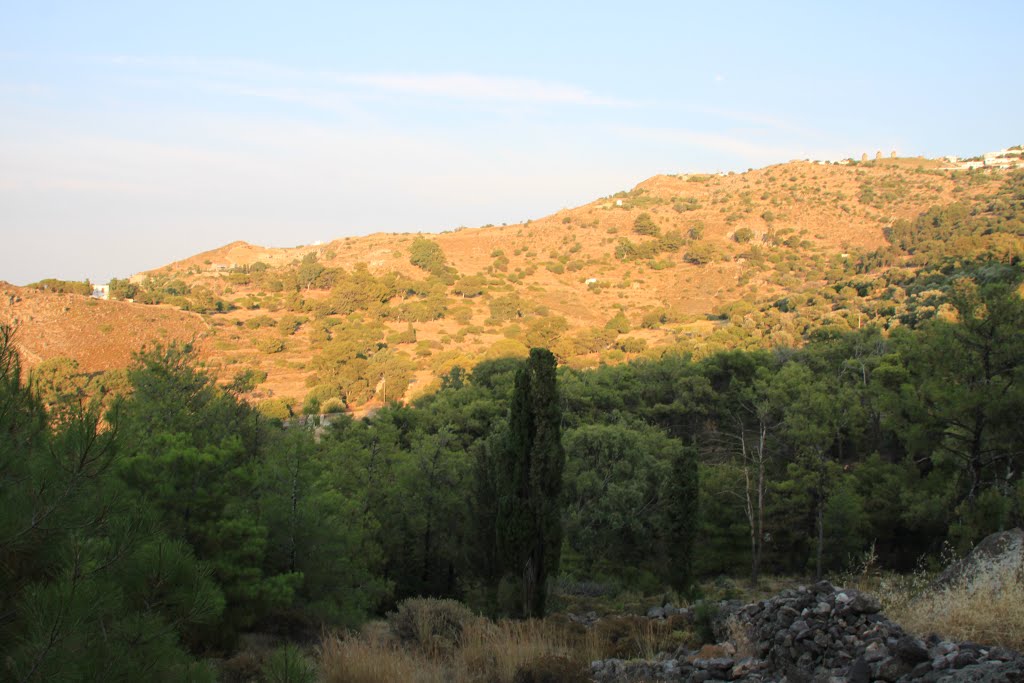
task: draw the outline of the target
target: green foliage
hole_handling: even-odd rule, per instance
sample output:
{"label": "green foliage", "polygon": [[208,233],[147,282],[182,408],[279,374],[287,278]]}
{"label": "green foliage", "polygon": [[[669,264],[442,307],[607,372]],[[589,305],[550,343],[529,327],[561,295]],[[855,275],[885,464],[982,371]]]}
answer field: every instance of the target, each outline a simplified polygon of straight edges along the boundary
{"label": "green foliage", "polygon": [[754,236],[754,232],[749,228],[743,227],[736,230],[733,235],[733,240],[738,243],[746,243],[751,241]]}
{"label": "green foliage", "polygon": [[671,470],[662,495],[665,500],[665,535],[669,550],[669,583],[679,594],[691,594],[692,585],[699,498],[697,455],[695,449],[679,448],[670,459]]}
{"label": "green foliage", "polygon": [[623,567],[657,567],[661,556],[662,543],[668,540],[659,523],[659,513],[665,502],[660,484],[669,477],[669,461],[679,445],[658,429],[643,425],[629,426],[622,424],[593,424],[567,430],[564,437],[566,460],[566,533],[573,550],[580,554],[582,568],[589,572],[589,576],[612,575]]}
{"label": "green foliage", "polygon": [[110,280],[108,293],[110,298],[118,300],[129,299],[134,299],[138,292],[138,287],[126,279],[120,279],[114,278]]}
{"label": "green foliage", "polygon": [[629,332],[631,328],[626,316],[620,311],[605,324],[605,329],[613,331],[621,334]]}
{"label": "green foliage", "polygon": [[61,294],[68,293],[76,294],[86,296],[91,296],[93,289],[92,284],[87,280],[79,282],[62,280],[52,278],[48,278],[37,282],[26,285],[26,287],[48,292]]}
{"label": "green foliage", "polygon": [[134,504],[112,473],[123,459],[116,430],[101,430],[97,408],[72,411],[57,431],[48,430],[42,405],[21,380],[21,368],[10,327],[0,326],[0,464],[0,570],[5,578],[0,585],[0,657],[6,678],[21,680],[212,680],[181,648],[178,641],[188,630],[215,619],[224,605],[221,594],[186,546],[165,536],[154,522],[153,510],[143,501]]}
{"label": "green foliage", "polygon": [[647,349],[647,342],[645,339],[634,337],[625,337],[618,340],[617,343],[619,349],[626,353],[640,353]]}
{"label": "green foliage", "polygon": [[447,260],[440,246],[434,241],[419,236],[414,239],[410,247],[410,263],[424,270],[448,284],[454,283],[457,272],[447,264]]}
{"label": "green foliage", "polygon": [[463,277],[455,284],[452,291],[456,294],[468,298],[473,298],[482,295],[487,284],[487,278],[478,275]]}
{"label": "green foliage", "polygon": [[696,603],[693,608],[694,622],[694,627],[701,642],[707,644],[714,643],[717,641],[714,630],[714,624],[719,612],[718,603],[702,600]]}
{"label": "green foliage", "polygon": [[303,258],[295,274],[296,283],[297,287],[304,289],[310,289],[317,285],[320,277],[324,274],[325,270],[324,266],[319,263],[316,252],[309,252]]}
{"label": "green foliage", "polygon": [[276,649],[269,657],[262,669],[263,679],[268,683],[312,683],[317,680],[316,668],[313,662],[309,661],[295,645],[289,644]]}
{"label": "green foliage", "polygon": [[656,236],[660,235],[660,229],[653,220],[650,214],[645,211],[638,215],[634,221],[634,232],[641,235]]}
{"label": "green foliage", "polygon": [[285,350],[285,342],[283,339],[272,337],[262,337],[256,339],[254,343],[256,349],[265,354],[272,354],[279,353]]}
{"label": "green foliage", "polygon": [[514,320],[523,316],[524,303],[517,294],[513,293],[494,299],[489,303],[489,307],[492,319],[496,321],[505,321]]}
{"label": "green foliage", "polygon": [[262,415],[270,419],[283,421],[289,419],[292,415],[289,404],[285,399],[279,398],[271,398],[263,401],[258,404],[257,409]]}
{"label": "green foliage", "polygon": [[560,415],[555,376],[556,360],[549,350],[532,348],[526,364],[517,372],[507,429],[497,457],[497,496],[496,537],[499,562],[509,572],[521,580],[522,597],[518,613],[527,616],[544,616],[548,577],[557,575],[562,542],[561,505],[562,478],[565,460],[560,431]]}
{"label": "green foliage", "polygon": [[692,243],[684,255],[684,261],[696,265],[705,265],[722,258],[721,251],[717,245],[711,242],[704,241]]}

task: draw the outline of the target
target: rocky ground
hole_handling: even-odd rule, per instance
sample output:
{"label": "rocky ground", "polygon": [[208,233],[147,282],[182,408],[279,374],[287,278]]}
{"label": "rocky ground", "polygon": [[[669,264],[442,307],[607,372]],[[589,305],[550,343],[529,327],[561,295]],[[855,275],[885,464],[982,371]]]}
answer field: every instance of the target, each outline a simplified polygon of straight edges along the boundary
{"label": "rocky ground", "polygon": [[[591,663],[591,676],[600,683],[653,681],[834,682],[868,683],[874,681],[901,682],[907,681],[948,682],[971,681],[994,682],[1024,681],[1024,656],[1004,648],[946,641],[934,636],[925,641],[912,635],[880,613],[880,604],[874,597],[858,591],[838,589],[826,581],[811,586],[787,590],[770,599],[740,607],[734,603],[719,603],[719,615],[714,622],[716,636],[724,641],[718,646],[695,651],[680,650],[662,654],[653,660],[602,660]],[[747,643],[728,642],[725,625],[729,616],[750,636]],[[652,608],[647,617],[662,619],[682,612],[672,608]]]}

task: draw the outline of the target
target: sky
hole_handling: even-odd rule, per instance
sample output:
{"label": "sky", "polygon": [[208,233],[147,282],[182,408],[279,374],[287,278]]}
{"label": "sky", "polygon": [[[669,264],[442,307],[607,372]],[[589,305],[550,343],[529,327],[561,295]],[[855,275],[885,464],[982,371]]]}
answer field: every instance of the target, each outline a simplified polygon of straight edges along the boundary
{"label": "sky", "polygon": [[1024,4],[1018,1],[690,2],[373,2],[77,2],[0,2],[0,279],[21,285],[47,277],[105,282],[239,240],[267,246],[293,246],[376,232],[438,231],[465,226],[521,222],[618,192],[658,173],[740,171],[795,159],[839,159],[895,150],[902,156],[969,156],[1024,143],[1024,50],[1020,49]]}

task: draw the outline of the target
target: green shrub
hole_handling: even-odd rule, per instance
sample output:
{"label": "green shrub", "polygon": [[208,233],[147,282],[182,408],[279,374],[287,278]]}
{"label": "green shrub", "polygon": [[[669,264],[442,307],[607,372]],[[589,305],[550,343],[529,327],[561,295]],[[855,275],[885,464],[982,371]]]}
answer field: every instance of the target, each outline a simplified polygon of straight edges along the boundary
{"label": "green shrub", "polygon": [[275,338],[262,338],[256,340],[254,345],[260,352],[267,354],[273,354],[282,352],[285,348],[285,343],[283,339]]}
{"label": "green shrub", "polygon": [[278,398],[273,398],[261,402],[257,407],[260,413],[271,419],[276,419],[285,420],[291,417],[291,412],[288,404],[284,399]]}
{"label": "green shrub", "polygon": [[719,608],[717,603],[702,600],[697,602],[693,608],[693,617],[695,630],[702,643],[715,643],[716,639],[714,631],[714,624],[719,612]]}
{"label": "green shrub", "polygon": [[336,397],[332,397],[322,401],[320,408],[323,414],[344,412],[346,408],[344,401]]}
{"label": "green shrub", "polygon": [[749,228],[745,227],[741,227],[734,232],[733,239],[738,243],[746,243],[751,241],[754,236],[754,232]]}
{"label": "green shrub", "polygon": [[637,216],[634,222],[634,232],[643,235],[657,236],[660,234],[660,230],[653,220],[649,213],[643,212]]}
{"label": "green shrub", "polygon": [[630,331],[631,327],[628,320],[624,314],[620,311],[607,322],[605,326],[605,329],[614,331],[620,333],[625,333]]}
{"label": "green shrub", "polygon": [[618,341],[617,345],[620,350],[627,353],[638,353],[644,351],[647,347],[647,341],[641,338],[631,337],[625,337]]}
{"label": "green shrub", "polygon": [[275,650],[269,657],[262,669],[263,679],[268,683],[313,683],[316,679],[316,670],[312,663],[306,658],[296,646],[289,644]]}

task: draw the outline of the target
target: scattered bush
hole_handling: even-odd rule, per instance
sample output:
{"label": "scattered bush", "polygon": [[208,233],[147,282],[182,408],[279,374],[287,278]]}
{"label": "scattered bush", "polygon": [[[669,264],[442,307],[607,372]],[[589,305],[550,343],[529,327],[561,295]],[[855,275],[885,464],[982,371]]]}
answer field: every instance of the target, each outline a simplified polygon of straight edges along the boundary
{"label": "scattered bush", "polygon": [[649,213],[643,212],[637,216],[634,222],[634,232],[641,235],[657,236],[660,234],[660,230]]}
{"label": "scattered bush", "polygon": [[745,227],[741,227],[734,232],[733,237],[734,241],[738,243],[746,243],[751,241],[754,236],[754,232],[749,228]]}
{"label": "scattered bush", "polygon": [[285,348],[285,344],[284,340],[279,338],[268,337],[257,339],[254,343],[255,348],[265,354],[273,354],[282,352]]}
{"label": "scattered bush", "polygon": [[263,679],[268,683],[313,683],[316,679],[316,672],[314,667],[296,646],[289,644],[275,650],[270,656],[262,669]]}
{"label": "scattered bush", "polygon": [[695,604],[692,611],[696,633],[702,644],[715,643],[716,639],[714,631],[714,623],[718,616],[719,609],[717,603],[702,600]]}
{"label": "scattered bush", "polygon": [[416,646],[424,653],[430,655],[451,651],[459,645],[462,633],[466,625],[475,618],[471,611],[463,604],[451,599],[411,598],[399,603],[395,612],[389,613],[387,619],[391,633],[402,643]]}

